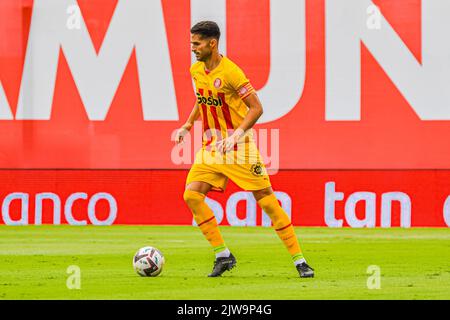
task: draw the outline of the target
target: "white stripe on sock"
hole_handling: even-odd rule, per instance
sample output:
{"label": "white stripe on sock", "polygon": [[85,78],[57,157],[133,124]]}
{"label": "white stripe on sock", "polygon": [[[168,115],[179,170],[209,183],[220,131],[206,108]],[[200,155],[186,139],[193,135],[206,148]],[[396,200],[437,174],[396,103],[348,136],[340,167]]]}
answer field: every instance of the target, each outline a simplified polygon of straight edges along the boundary
{"label": "white stripe on sock", "polygon": [[302,259],[299,259],[295,261],[294,262],[295,267],[296,266],[302,263],[306,263],[306,260],[304,258],[300,258]]}

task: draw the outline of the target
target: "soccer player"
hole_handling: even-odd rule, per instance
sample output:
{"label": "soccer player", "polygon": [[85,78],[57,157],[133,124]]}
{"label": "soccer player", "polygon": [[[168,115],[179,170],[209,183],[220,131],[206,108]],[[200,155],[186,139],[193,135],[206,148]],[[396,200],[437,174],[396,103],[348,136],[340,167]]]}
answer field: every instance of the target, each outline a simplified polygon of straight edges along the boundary
{"label": "soccer player", "polygon": [[252,192],[259,206],[268,214],[277,233],[289,252],[300,277],[314,277],[314,271],[307,263],[303,255],[290,219],[280,205],[272,190],[270,180],[252,136],[251,129],[263,112],[260,101],[249,80],[238,66],[218,51],[218,44],[220,36],[220,30],[217,24],[211,21],[202,21],[191,27],[191,48],[198,61],[189,68],[196,90],[197,101],[187,121],[176,133],[176,143],[182,143],[183,139],[200,115],[203,123],[203,138],[202,149],[197,152],[194,163],[187,177],[184,199],[191,211],[198,226],[215,251],[214,267],[208,277],[217,277],[236,266],[236,259],[227,247],[221,234],[213,212],[205,202],[205,197],[209,191],[224,191],[229,178],[241,188]]}

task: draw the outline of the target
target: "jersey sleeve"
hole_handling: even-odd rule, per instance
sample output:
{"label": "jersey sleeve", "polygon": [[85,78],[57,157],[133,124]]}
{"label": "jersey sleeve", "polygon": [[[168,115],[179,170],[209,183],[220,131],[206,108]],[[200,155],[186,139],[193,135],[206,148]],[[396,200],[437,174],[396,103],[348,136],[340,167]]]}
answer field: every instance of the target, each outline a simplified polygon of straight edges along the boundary
{"label": "jersey sleeve", "polygon": [[249,80],[245,75],[243,71],[238,67],[235,67],[230,73],[230,75],[229,82],[231,86],[237,93],[241,99],[243,99],[247,97],[251,94],[255,92],[255,90],[251,84]]}
{"label": "jersey sleeve", "polygon": [[191,77],[192,77],[196,66],[195,63],[191,65],[189,71],[190,71]]}

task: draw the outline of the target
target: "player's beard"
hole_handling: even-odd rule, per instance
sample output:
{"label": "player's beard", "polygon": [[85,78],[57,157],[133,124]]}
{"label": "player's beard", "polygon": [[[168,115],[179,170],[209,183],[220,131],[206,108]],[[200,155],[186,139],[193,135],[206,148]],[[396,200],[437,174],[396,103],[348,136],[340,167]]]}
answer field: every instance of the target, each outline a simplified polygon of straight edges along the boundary
{"label": "player's beard", "polygon": [[203,61],[202,57],[199,53],[199,55],[195,55],[198,62],[199,61]]}

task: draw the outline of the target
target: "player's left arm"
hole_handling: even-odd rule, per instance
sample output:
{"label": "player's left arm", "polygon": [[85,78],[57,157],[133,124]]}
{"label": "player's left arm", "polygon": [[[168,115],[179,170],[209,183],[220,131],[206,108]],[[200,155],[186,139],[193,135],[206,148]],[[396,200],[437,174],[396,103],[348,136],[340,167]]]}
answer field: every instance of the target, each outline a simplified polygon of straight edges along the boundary
{"label": "player's left arm", "polygon": [[248,79],[240,68],[236,66],[228,72],[226,81],[230,88],[235,91],[241,100],[248,106],[248,111],[246,115],[239,126],[229,137],[218,142],[218,150],[222,150],[222,152],[226,152],[231,151],[236,143],[245,135],[246,131],[251,129],[263,113],[263,108],[255,90]]}

